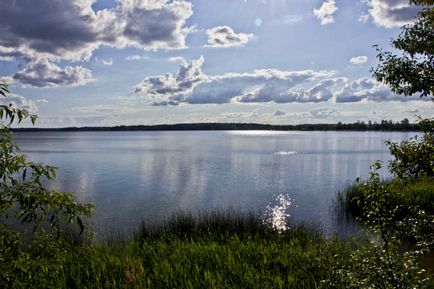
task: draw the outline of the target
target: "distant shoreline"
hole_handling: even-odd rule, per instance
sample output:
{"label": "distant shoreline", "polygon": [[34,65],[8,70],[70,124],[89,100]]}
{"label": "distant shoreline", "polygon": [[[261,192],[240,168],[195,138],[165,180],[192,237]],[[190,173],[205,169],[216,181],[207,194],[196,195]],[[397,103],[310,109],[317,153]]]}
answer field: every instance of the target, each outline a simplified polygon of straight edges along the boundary
{"label": "distant shoreline", "polygon": [[288,125],[277,125],[250,123],[188,123],[172,124],[150,125],[140,125],[101,127],[75,127],[53,128],[13,128],[12,131],[21,132],[56,131],[199,131],[222,130],[264,130],[287,131],[409,131],[420,131],[418,125],[405,122],[395,123],[388,121],[383,121],[380,123],[368,123],[360,122],[345,124],[346,123],[328,124],[310,124]]}

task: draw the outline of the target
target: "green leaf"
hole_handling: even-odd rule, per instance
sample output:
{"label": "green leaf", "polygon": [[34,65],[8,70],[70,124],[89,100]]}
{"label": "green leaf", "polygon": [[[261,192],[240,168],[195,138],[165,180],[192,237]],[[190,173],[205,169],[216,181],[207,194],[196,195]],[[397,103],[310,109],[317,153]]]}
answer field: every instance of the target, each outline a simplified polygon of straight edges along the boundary
{"label": "green leaf", "polygon": [[38,118],[38,116],[36,115],[32,115],[30,116],[31,120],[33,126]]}

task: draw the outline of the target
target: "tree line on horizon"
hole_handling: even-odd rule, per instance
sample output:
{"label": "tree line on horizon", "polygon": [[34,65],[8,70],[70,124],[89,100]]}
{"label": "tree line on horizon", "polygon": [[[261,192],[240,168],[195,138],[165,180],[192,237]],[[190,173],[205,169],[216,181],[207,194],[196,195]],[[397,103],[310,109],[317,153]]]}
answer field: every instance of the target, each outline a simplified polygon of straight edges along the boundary
{"label": "tree line on horizon", "polygon": [[352,123],[344,123],[340,122],[332,124],[309,124],[287,125],[279,125],[252,123],[188,123],[172,124],[150,125],[126,125],[107,127],[76,127],[54,128],[16,128],[12,131],[184,131],[193,130],[197,131],[202,130],[273,130],[288,131],[292,130],[311,131],[420,131],[419,125],[415,123],[411,123],[406,117],[402,120],[397,122],[390,120],[381,120],[380,122],[372,121],[359,121]]}

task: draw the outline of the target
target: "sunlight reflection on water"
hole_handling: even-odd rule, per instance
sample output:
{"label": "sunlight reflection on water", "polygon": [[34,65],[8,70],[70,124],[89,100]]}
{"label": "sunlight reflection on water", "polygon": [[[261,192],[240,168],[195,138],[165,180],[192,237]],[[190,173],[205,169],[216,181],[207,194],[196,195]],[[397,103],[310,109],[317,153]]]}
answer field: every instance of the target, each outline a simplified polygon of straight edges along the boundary
{"label": "sunlight reflection on water", "polygon": [[246,136],[264,136],[283,135],[287,135],[302,134],[302,132],[294,131],[278,131],[254,130],[243,130],[241,131],[235,130],[233,131],[226,131],[224,132],[231,135]]}
{"label": "sunlight reflection on water", "polygon": [[297,154],[297,152],[295,151],[279,151],[272,154],[275,155],[280,155],[284,156]]}
{"label": "sunlight reflection on water", "polygon": [[265,208],[264,221],[266,224],[270,224],[273,229],[280,232],[284,231],[288,229],[288,223],[287,221],[290,216],[288,211],[292,204],[294,199],[290,198],[288,194],[280,194],[276,196],[274,201],[269,203]]}

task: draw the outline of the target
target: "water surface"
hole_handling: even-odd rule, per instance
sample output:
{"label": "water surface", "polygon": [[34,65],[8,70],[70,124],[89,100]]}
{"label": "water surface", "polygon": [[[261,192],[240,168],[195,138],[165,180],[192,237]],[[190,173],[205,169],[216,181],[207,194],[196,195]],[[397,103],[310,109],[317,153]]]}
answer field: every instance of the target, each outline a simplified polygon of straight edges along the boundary
{"label": "water surface", "polygon": [[384,143],[387,139],[400,140],[411,137],[416,133],[378,132],[294,132],[260,131],[167,131],[163,132],[23,132],[14,133],[22,151],[31,160],[45,163],[59,167],[58,176],[50,187],[58,190],[75,192],[81,201],[94,203],[96,210],[92,220],[96,232],[132,232],[144,218],[160,219],[177,210],[205,210],[228,207],[261,211],[275,203],[278,196],[285,195],[292,199],[288,212],[290,219],[318,223],[328,232],[337,232],[349,229],[339,222],[330,207],[336,192],[353,183],[356,177],[366,177],[369,172],[369,165],[378,160],[387,161],[391,158]]}

